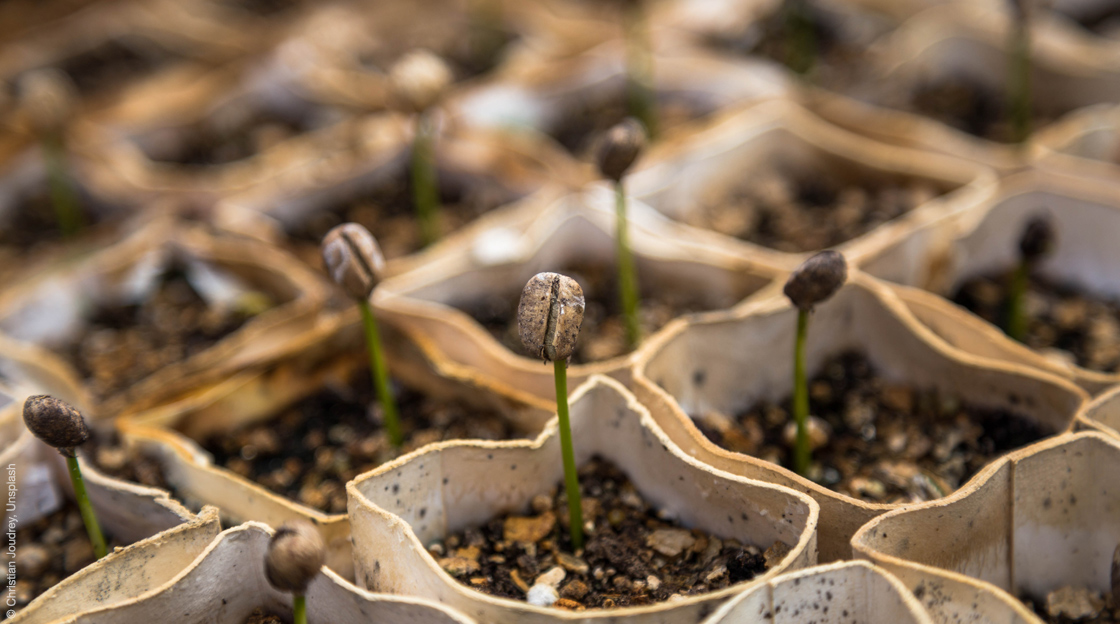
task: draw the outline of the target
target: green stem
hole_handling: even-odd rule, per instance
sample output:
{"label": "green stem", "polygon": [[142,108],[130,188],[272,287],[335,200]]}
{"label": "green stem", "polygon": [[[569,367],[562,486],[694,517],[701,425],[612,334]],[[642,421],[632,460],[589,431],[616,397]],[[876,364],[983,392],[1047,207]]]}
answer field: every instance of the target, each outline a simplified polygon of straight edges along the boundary
{"label": "green stem", "polygon": [[800,75],[805,76],[809,74],[813,67],[815,54],[816,40],[812,19],[804,0],[786,0],[785,5],[784,31],[785,39],[784,49],[785,55],[784,60],[788,68]]}
{"label": "green stem", "polygon": [[626,82],[628,111],[642,123],[650,140],[656,140],[659,132],[659,125],[653,85],[653,59],[647,25],[641,3],[637,2],[625,12],[626,29],[627,71]]}
{"label": "green stem", "polygon": [[583,528],[581,498],[572,442],[568,404],[566,371],[567,363],[566,359],[553,361],[555,381],[557,408],[569,514],[569,528],[573,552],[583,548]]}
{"label": "green stem", "polygon": [[370,359],[372,379],[382,406],[386,431],[393,446],[399,448],[403,443],[403,437],[397,407],[390,388],[388,370],[384,357],[378,328],[376,320],[368,301],[360,301],[359,304],[362,314]]}
{"label": "green stem", "polygon": [[809,399],[805,369],[805,348],[809,315],[809,311],[803,309],[798,311],[797,330],[795,342],[794,363],[793,415],[797,426],[797,432],[794,453],[794,468],[797,473],[803,476],[807,475],[811,461],[811,451],[809,443],[808,428]]}
{"label": "green stem", "polygon": [[82,216],[78,206],[78,200],[70,179],[67,174],[65,142],[62,136],[57,135],[44,138],[42,146],[47,171],[50,194],[57,222],[64,237],[70,237],[79,233],[82,227]]}
{"label": "green stem", "polygon": [[105,557],[107,553],[106,542],[88,495],[76,456],[67,456],[67,462],[70,476],[79,510],[84,523],[95,554],[98,559]]}
{"label": "green stem", "polygon": [[307,624],[306,603],[306,599],[304,595],[293,595],[293,624]]}
{"label": "green stem", "polygon": [[1030,75],[1031,67],[1029,34],[1026,17],[1014,19],[1011,27],[1009,47],[1010,59],[1009,93],[1010,117],[1012,128],[1012,138],[1015,143],[1023,144],[1029,137],[1031,130],[1031,119]]}
{"label": "green stem", "polygon": [[639,292],[632,252],[629,244],[626,195],[623,183],[620,181],[616,183],[616,228],[617,258],[619,293],[626,330],[627,345],[631,350],[635,349],[641,340],[641,333],[639,319]]}
{"label": "green stem", "polygon": [[415,207],[419,224],[422,242],[426,246],[435,242],[439,237],[438,216],[439,202],[437,174],[434,163],[432,138],[433,133],[427,112],[417,113],[411,160],[411,180]]}
{"label": "green stem", "polygon": [[1029,281],[1030,265],[1025,261],[1021,261],[1013,274],[1008,294],[1006,328],[1007,335],[1017,341],[1024,343],[1027,331],[1027,320],[1025,308],[1025,299]]}

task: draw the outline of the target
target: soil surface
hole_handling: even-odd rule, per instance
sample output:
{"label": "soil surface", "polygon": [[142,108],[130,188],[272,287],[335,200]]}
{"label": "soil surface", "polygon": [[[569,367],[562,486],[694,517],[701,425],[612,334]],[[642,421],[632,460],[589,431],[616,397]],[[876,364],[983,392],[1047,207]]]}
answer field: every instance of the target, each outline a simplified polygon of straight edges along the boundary
{"label": "soil surface", "polygon": [[[48,589],[95,561],[94,553],[77,506],[67,499],[63,507],[54,513],[26,525],[21,524],[17,529],[15,542],[17,546],[15,594],[17,604],[13,607],[17,612]],[[0,567],[0,579],[7,587],[7,559],[5,565]],[[119,545],[106,533],[106,538],[110,550]]]}
{"label": "soil surface", "polygon": [[94,429],[91,438],[78,449],[83,460],[92,463],[103,475],[150,487],[173,491],[166,479],[162,463],[157,458],[145,454],[133,447],[124,447],[118,433],[114,430],[103,431]]}
{"label": "soil surface", "polygon": [[[837,492],[874,503],[906,503],[935,499],[953,492],[995,457],[1054,433],[1017,414],[963,403],[956,397],[896,384],[880,378],[862,353],[846,352],[829,358],[809,384],[811,418],[810,439],[816,441],[810,478]],[[729,450],[750,455],[791,468],[795,428],[792,423],[791,400],[789,396],[778,405],[763,402],[733,416],[712,412],[694,416],[698,428],[713,442]]]}
{"label": "soil surface", "polygon": [[1054,8],[1058,12],[1073,20],[1081,27],[1095,34],[1110,37],[1120,36],[1120,6],[1113,3],[1105,3],[1098,7],[1083,7],[1075,14],[1075,9],[1080,7],[1068,7],[1068,15]]}
{"label": "soil surface", "polygon": [[395,389],[405,441],[400,452],[392,447],[382,426],[381,403],[376,402],[368,368],[356,372],[347,386],[325,389],[285,409],[274,418],[202,440],[202,446],[214,456],[215,464],[222,466],[292,500],[328,513],[346,513],[345,484],[360,474],[400,455],[437,441],[456,439],[504,440],[522,437],[500,414],[422,395],[409,389]]}
{"label": "soil surface", "polygon": [[[50,193],[50,187],[45,182],[29,189],[16,203],[10,216],[5,215],[4,220],[0,225],[0,248],[8,247],[20,252],[32,251],[37,246],[62,240],[63,235]],[[96,206],[92,198],[83,192],[70,180],[71,189],[80,213],[83,231],[102,222],[107,216],[104,207]]]}
{"label": "soil surface", "polygon": [[107,40],[82,53],[69,57],[58,64],[57,68],[65,73],[72,80],[80,95],[85,96],[121,86],[155,72],[177,58],[173,53],[141,37],[124,36]]}
{"label": "soil surface", "polygon": [[[312,266],[322,267],[320,247],[321,240],[331,228],[345,222],[354,222],[365,226],[377,240],[386,258],[392,259],[413,253],[422,249],[422,239],[413,203],[411,178],[407,171],[403,170],[378,186],[355,195],[341,198],[336,202],[307,215],[302,222],[290,226],[287,235],[306,246],[298,255]],[[516,194],[493,180],[480,177],[456,175],[441,170],[437,173],[440,194],[439,224],[443,237],[455,231],[488,211],[515,200]]]}
{"label": "soil surface", "polygon": [[95,398],[102,399],[122,391],[169,365],[183,361],[207,349],[242,326],[252,314],[261,311],[272,303],[261,293],[261,301],[247,299],[241,309],[210,307],[191,286],[182,272],[173,269],[165,274],[158,289],[141,304],[105,306],[95,309],[88,317],[88,325],[79,340],[61,349],[61,354],[77,369]]}
{"label": "soil surface", "polygon": [[286,624],[286,620],[280,616],[269,610],[262,608],[257,608],[245,619],[244,624]]}
{"label": "soil surface", "polygon": [[[911,94],[910,102],[903,107],[969,134],[996,142],[1011,143],[1014,139],[1013,129],[1008,115],[1008,104],[1002,94],[962,77],[926,83],[922,85]],[[1049,124],[1067,110],[1044,111],[1036,109],[1029,128],[1033,133]]]}
{"label": "soil surface", "polygon": [[[1030,280],[1026,296],[1025,309],[1028,318],[1025,344],[1032,349],[1055,356],[1084,368],[1105,372],[1115,372],[1120,369],[1120,302],[1106,300],[1089,296],[1069,286],[1035,275]],[[1009,272],[1001,275],[978,277],[963,283],[951,299],[955,302],[1000,328],[1006,326],[1006,305],[1011,276]]]}
{"label": "soil surface", "polygon": [[326,125],[329,121],[317,117],[330,117],[320,110],[321,116],[310,110],[285,112],[268,110],[249,110],[245,107],[207,118],[174,133],[165,144],[153,143],[145,147],[145,152],[152,161],[194,166],[209,166],[226,164],[242,160],[263,152],[284,141]]}
{"label": "soil surface", "polygon": [[779,542],[764,554],[756,547],[680,527],[675,521],[667,520],[645,501],[618,467],[597,456],[579,468],[584,521],[595,528],[585,532],[585,549],[572,554],[567,527],[567,500],[561,483],[552,494],[534,497],[530,516],[505,515],[432,544],[428,548],[442,567],[466,586],[496,596],[524,601],[532,585],[554,582],[560,596],[554,607],[575,610],[590,608],[617,608],[658,603],[674,597],[708,593],[750,579],[779,563],[788,551],[788,546]]}
{"label": "soil surface", "polygon": [[772,249],[790,253],[817,251],[852,240],[908,212],[944,192],[932,183],[918,179],[881,180],[852,183],[824,167],[805,168],[799,174],[786,167],[767,166],[728,187],[721,187],[703,198],[685,220],[691,225],[712,230]]}
{"label": "soil surface", "polygon": [[[547,130],[547,134],[557,141],[570,153],[583,160],[591,160],[598,139],[609,129],[633,114],[629,108],[624,90],[620,90],[604,96],[589,93],[565,103],[563,113],[557,123]],[[656,93],[657,117],[661,131],[698,119],[710,112],[702,103],[690,101],[682,95],[663,93]]]}
{"label": "soil surface", "polygon": [[1043,600],[1036,600],[1029,596],[1021,596],[1020,599],[1044,621],[1050,624],[1113,624],[1120,623],[1120,607],[1116,606],[1112,592],[1099,592],[1080,587],[1066,586],[1049,593]]}
{"label": "soil surface", "polygon": [[[629,353],[617,287],[617,274],[614,266],[573,263],[554,270],[576,279],[582,287],[586,301],[584,317],[576,347],[570,362],[576,364],[601,361]],[[686,314],[730,307],[737,301],[712,302],[710,293],[693,290],[663,288],[654,290],[646,289],[640,293],[639,311],[642,336],[647,337],[674,319]],[[530,357],[537,357],[527,352],[519,336],[516,316],[521,294],[520,288],[515,292],[497,293],[457,306],[481,325],[497,340],[512,352]]]}

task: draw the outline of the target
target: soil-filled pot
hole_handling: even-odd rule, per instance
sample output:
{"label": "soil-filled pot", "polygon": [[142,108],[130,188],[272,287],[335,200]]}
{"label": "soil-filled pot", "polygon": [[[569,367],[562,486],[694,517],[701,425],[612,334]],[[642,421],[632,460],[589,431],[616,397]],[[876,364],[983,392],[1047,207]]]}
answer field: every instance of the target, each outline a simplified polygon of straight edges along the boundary
{"label": "soil-filled pot", "polygon": [[[824,92],[809,92],[808,105],[830,121],[886,141],[948,152],[1004,169],[1019,167],[1027,153],[1011,143],[1011,130],[1007,121],[1006,80],[1010,76],[1008,46],[1009,20],[1005,2],[994,2],[985,6],[980,3],[947,3],[915,15],[892,34],[876,43],[875,56],[882,61],[876,92],[861,95],[859,101],[832,97]],[[1070,36],[1043,19],[1031,27],[1031,75],[1032,129],[1037,131],[1070,111],[1092,104],[1115,101],[1120,94],[1115,47]]]}
{"label": "soil-filled pot", "polygon": [[1020,598],[1031,601],[1039,615],[1062,613],[1073,619],[1087,616],[1070,596],[1081,596],[1087,610],[1102,609],[1100,594],[1110,592],[1114,552],[1120,537],[1116,488],[1100,476],[1120,467],[1120,441],[1098,433],[1069,434],[1022,449],[989,466],[977,479],[950,497],[885,514],[864,527],[851,540],[856,555],[886,564],[901,562],[946,569],[989,582]]}
{"label": "soil-filled pot", "polygon": [[140,408],[177,392],[220,381],[238,371],[281,357],[315,325],[315,314],[326,294],[321,279],[293,258],[266,245],[238,238],[212,236],[203,228],[162,218],[78,265],[64,265],[47,274],[21,281],[0,292],[0,329],[12,337],[47,348],[69,365],[68,377],[80,379],[91,400],[87,412],[91,417],[116,416],[127,407]]}
{"label": "soil-filled pot", "polygon": [[732,624],[741,622],[766,620],[779,624],[813,621],[823,624],[849,622],[893,624],[932,624],[930,617],[918,601],[902,583],[888,573],[865,562],[855,561],[836,563],[785,574],[744,592],[728,601],[702,624]]}
{"label": "soil-filled pot", "polygon": [[[528,519],[518,516],[548,500],[563,475],[557,420],[553,420],[535,442],[447,442],[428,447],[356,479],[347,485],[358,582],[369,589],[434,598],[482,621],[498,623],[578,621],[692,623],[710,613],[718,602],[748,585],[727,579],[731,563],[700,578],[718,589],[651,604],[611,609],[579,610],[577,581],[586,585],[611,573],[613,586],[651,594],[668,580],[668,563],[690,547],[700,548],[702,530],[704,548],[732,545],[743,552],[768,550],[768,571],[759,570],[751,582],[763,582],[783,572],[815,563],[817,507],[809,498],[782,487],[768,485],[714,470],[681,452],[650,418],[648,413],[617,381],[597,375],[571,396],[571,427],[576,465],[611,463],[632,482],[620,490],[639,508],[649,505],[660,519],[691,529],[661,529],[646,536],[648,524],[625,529],[661,549],[663,569],[634,560],[627,564],[637,570],[647,567],[638,590],[628,578],[637,571],[590,570],[599,534],[613,534],[588,494],[584,494],[585,519],[603,527],[589,534],[587,561],[556,550],[555,558],[575,577],[559,588],[564,597],[548,608],[523,602],[533,576],[542,585],[546,576],[564,578],[564,568],[523,578],[519,563],[482,579],[482,584],[511,583],[519,598],[500,598],[476,589],[478,565],[496,561],[491,557],[480,561],[474,537],[467,537],[468,547],[455,549],[458,532],[479,533],[474,527],[510,513],[504,530],[513,531],[515,523],[532,530],[509,533],[509,561],[519,552],[549,555],[549,544],[560,545],[567,535],[555,518],[568,515],[558,507]],[[662,542],[669,535],[678,540],[675,546]],[[596,495],[607,502],[607,488]]]}
{"label": "soil-filled pot", "polygon": [[[373,299],[388,320],[408,334],[438,371],[453,378],[480,380],[525,403],[551,410],[556,392],[550,368],[526,353],[518,337],[515,318],[520,294],[529,278],[541,271],[565,273],[580,282],[588,302],[579,341],[569,372],[572,388],[596,372],[628,379],[628,367],[638,351],[627,351],[617,293],[614,198],[610,193],[595,191],[564,196],[536,215],[518,213],[533,220],[513,229],[498,220],[487,224],[419,268],[381,283]],[[632,198],[628,203],[630,241],[642,296],[642,332],[646,339],[679,316],[703,311],[726,309],[755,294],[778,275],[778,270],[745,256],[706,246],[704,239],[688,228],[670,222]]]}
{"label": "soil-filled pot", "polygon": [[721,470],[785,485],[811,494],[821,506],[820,549],[822,562],[850,557],[849,537],[869,519],[901,504],[943,496],[964,484],[982,465],[1017,446],[1066,430],[1087,396],[1069,381],[1022,366],[976,357],[949,346],[916,321],[886,286],[856,271],[834,297],[815,308],[809,321],[805,365],[816,448],[808,479],[785,467],[792,465],[792,420],[788,397],[793,387],[793,348],[798,312],[781,294],[741,308],[730,314],[708,316],[668,332],[647,348],[635,369],[634,390],[669,436],[688,453]]}
{"label": "soil-filled pot", "polygon": [[[225,229],[289,246],[300,259],[317,268],[321,266],[320,242],[329,229],[343,222],[356,222],[367,228],[377,239],[387,259],[386,274],[395,274],[424,261],[423,242],[414,204],[409,169],[414,126],[406,116],[385,114],[362,119],[352,138],[361,148],[341,151],[290,176],[284,176],[218,203],[212,216]],[[546,203],[586,181],[586,172],[543,140],[450,124],[445,117],[437,116],[434,147],[440,202],[438,219],[442,243],[471,235],[483,223],[508,219],[500,208],[512,203]]]}
{"label": "soil-filled pot", "polygon": [[835,246],[857,265],[862,257],[894,241],[922,223],[975,206],[992,195],[995,178],[988,168],[961,160],[893,146],[862,138],[825,122],[789,101],[770,101],[722,115],[700,131],[657,146],[640,164],[640,169],[629,178],[629,186],[635,196],[672,219],[715,232],[712,243],[743,250],[792,267],[811,252]]}
{"label": "soil-filled pot", "polygon": [[[203,620],[217,624],[239,624],[271,620],[251,618],[255,610],[260,609],[262,615],[275,615],[278,621],[288,621],[292,610],[292,596],[273,588],[266,578],[264,562],[273,529],[259,523],[246,523],[220,533],[194,561],[177,575],[135,599],[58,622],[69,624],[127,624],[146,621],[158,621],[181,624]],[[309,622],[328,622],[340,624],[356,624],[374,621],[426,624],[471,624],[471,620],[441,605],[413,598],[377,595],[359,590],[326,567],[311,582],[306,593],[307,617]]]}
{"label": "soil-filled pot", "polygon": [[[1042,216],[1050,221],[1054,234],[1051,249],[1030,268],[1024,308],[1027,321],[1023,341],[1039,355],[1021,362],[1033,364],[1042,356],[1052,361],[1041,365],[1053,370],[1061,370],[1093,394],[1120,381],[1120,340],[1113,335],[1120,330],[1116,320],[1120,288],[1120,257],[1110,233],[1120,224],[1120,207],[1111,184],[1045,171],[1032,171],[1005,178],[996,197],[975,211],[922,228],[863,264],[868,272],[899,283],[923,287],[948,298],[998,327],[1007,327],[1006,307],[1011,289],[1009,276],[1023,263],[1019,244],[1029,222]],[[976,322],[964,321],[960,324],[930,323],[933,330],[962,350],[984,349],[985,342],[974,343]]]}
{"label": "soil-filled pot", "polygon": [[[16,617],[9,616],[8,621],[21,624],[43,624],[87,612],[109,608],[132,600],[168,582],[194,561],[221,531],[218,510],[208,506],[196,518],[125,547],[117,549],[50,588],[27,606],[16,610]],[[17,581],[21,564],[18,553],[16,559]],[[37,544],[19,545],[31,548],[40,548]]]}

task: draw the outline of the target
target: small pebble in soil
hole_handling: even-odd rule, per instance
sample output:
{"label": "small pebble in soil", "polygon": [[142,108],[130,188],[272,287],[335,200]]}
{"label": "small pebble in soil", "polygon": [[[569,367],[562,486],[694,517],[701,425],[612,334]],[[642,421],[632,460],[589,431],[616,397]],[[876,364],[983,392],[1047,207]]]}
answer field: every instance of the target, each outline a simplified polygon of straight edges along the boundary
{"label": "small pebble in soil", "polygon": [[[556,271],[572,277],[582,286],[585,298],[584,317],[575,351],[570,361],[575,364],[602,361],[628,353],[623,319],[616,286],[617,274],[613,266],[605,264],[569,263]],[[682,287],[642,291],[639,305],[641,334],[649,336],[674,319],[686,314],[730,307],[738,301],[735,297]],[[505,292],[484,293],[468,301],[456,302],[455,306],[470,316],[484,328],[500,343],[514,353],[532,358],[538,357],[526,351],[519,336],[516,316],[520,295],[518,289]]]}
{"label": "small pebble in soil", "polygon": [[270,610],[258,607],[251,612],[244,621],[244,624],[285,624],[286,620],[280,616],[274,613]]}
{"label": "small pebble in soil", "polygon": [[1120,623],[1120,610],[1114,603],[1112,592],[1100,592],[1083,587],[1065,586],[1048,593],[1044,599],[1040,600],[1027,596],[1020,598],[1047,624],[1112,624]]}
{"label": "small pebble in soil", "polygon": [[[1025,345],[1062,362],[1072,362],[1081,367],[1104,372],[1115,372],[1120,369],[1120,302],[1094,297],[1036,274],[1030,278],[1024,306],[1028,318]],[[952,296],[952,300],[989,322],[1003,328],[1006,322],[1006,305],[1011,273],[976,277],[963,283]]]}
{"label": "small pebble in soil", "polygon": [[697,207],[685,218],[691,225],[712,230],[772,249],[790,253],[816,251],[844,243],[906,213],[945,192],[931,182],[915,179],[850,182],[820,165],[797,175],[787,167],[764,167],[730,186],[716,186],[708,197],[701,197]]}
{"label": "small pebble in soil", "polygon": [[353,374],[349,385],[328,387],[284,409],[273,418],[229,432],[213,435],[202,441],[204,448],[214,456],[215,463],[297,502],[328,513],[345,513],[347,509],[345,484],[360,474],[400,455],[437,441],[456,439],[506,440],[523,437],[498,413],[424,395],[409,389],[395,388],[405,440],[401,450],[393,449],[381,424],[380,402],[376,402],[368,369],[360,369]]}
{"label": "small pebble in soil", "polygon": [[440,566],[462,583],[494,596],[528,601],[533,604],[573,610],[647,605],[672,599],[673,595],[694,595],[718,590],[751,578],[780,563],[790,547],[780,542],[768,546],[767,553],[755,546],[681,527],[673,521],[664,519],[641,496],[619,468],[603,458],[594,457],[579,468],[585,524],[589,526],[584,550],[573,554],[568,541],[566,499],[558,485],[550,495],[533,497],[530,516],[511,514],[492,519],[481,527],[471,527],[428,546]]}
{"label": "small pebble in soil", "polygon": [[[809,384],[812,437],[815,445],[811,478],[837,492],[875,503],[903,503],[930,500],[952,493],[995,457],[1053,433],[1019,414],[962,403],[958,397],[893,383],[879,376],[863,353],[845,352],[828,358]],[[781,404],[759,403],[733,417],[714,411],[693,416],[698,427],[710,440],[724,448],[790,467],[792,452],[789,427],[791,408],[788,396]]]}

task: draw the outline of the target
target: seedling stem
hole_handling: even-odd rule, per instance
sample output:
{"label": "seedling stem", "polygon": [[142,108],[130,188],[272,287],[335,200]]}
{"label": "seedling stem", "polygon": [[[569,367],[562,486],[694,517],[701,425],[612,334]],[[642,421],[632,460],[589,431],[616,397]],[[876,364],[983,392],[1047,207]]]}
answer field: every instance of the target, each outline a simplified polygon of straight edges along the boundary
{"label": "seedling stem", "polygon": [[569,513],[569,528],[573,552],[582,549],[584,541],[581,499],[578,477],[574,456],[569,413],[566,372],[567,359],[558,359],[553,362],[556,390],[557,410],[564,468],[566,489]]}
{"label": "seedling stem", "polygon": [[385,428],[391,444],[398,449],[403,443],[403,437],[397,407],[390,388],[388,374],[388,368],[384,359],[377,322],[368,300],[358,301],[362,314],[370,360],[372,379],[382,406]]}
{"label": "seedling stem", "polygon": [[417,213],[422,241],[425,246],[432,244],[439,238],[438,216],[439,202],[437,173],[433,160],[433,133],[428,113],[423,111],[416,114],[416,124],[411,157],[411,178],[415,206]]}
{"label": "seedling stem", "polygon": [[627,342],[630,349],[636,348],[641,339],[638,307],[639,303],[639,295],[636,274],[628,234],[627,205],[624,184],[619,180],[615,185],[616,189],[616,232],[618,279],[621,302],[625,322]]}
{"label": "seedling stem", "polygon": [[1013,12],[1009,44],[1011,61],[1010,65],[1011,75],[1009,76],[1012,137],[1015,143],[1023,143],[1029,138],[1031,131],[1030,119],[1032,108],[1030,89],[1031,56],[1028,23],[1028,18],[1025,11]]}
{"label": "seedling stem", "polygon": [[42,148],[47,170],[51,198],[57,222],[64,237],[70,237],[79,233],[82,227],[82,217],[78,205],[78,201],[70,179],[67,174],[65,141],[61,135],[43,137]]}
{"label": "seedling stem", "polygon": [[785,39],[785,62],[788,68],[798,74],[804,76],[808,75],[813,67],[816,50],[816,41],[813,22],[806,4],[807,0],[788,0],[784,3],[785,15],[784,21]]}
{"label": "seedling stem", "polygon": [[293,595],[293,620],[294,624],[307,624],[306,605],[306,599],[304,595]]}
{"label": "seedling stem", "polygon": [[66,458],[70,476],[79,510],[84,523],[95,554],[98,559],[105,557],[107,553],[106,542],[95,513],[89,499],[88,495],[76,456],[67,455]]}
{"label": "seedling stem", "polygon": [[1019,342],[1024,342],[1027,331],[1027,317],[1025,311],[1025,300],[1029,282],[1030,270],[1030,263],[1022,259],[1013,273],[1010,288],[1007,315],[1007,333],[1010,337]]}
{"label": "seedling stem", "polygon": [[810,466],[811,452],[808,431],[809,400],[805,368],[805,348],[809,315],[809,309],[799,309],[798,315],[794,357],[794,377],[793,414],[797,428],[794,455],[794,466],[797,473],[803,476],[807,475]]}

